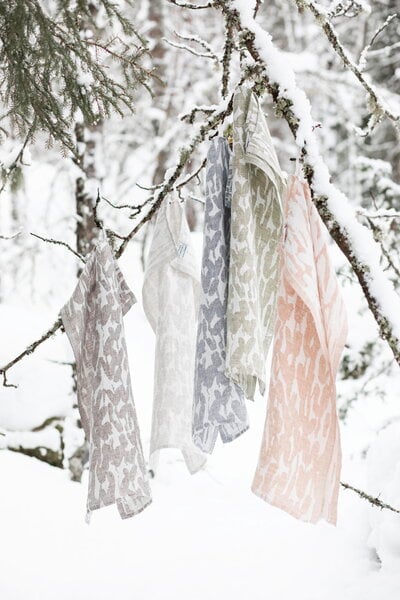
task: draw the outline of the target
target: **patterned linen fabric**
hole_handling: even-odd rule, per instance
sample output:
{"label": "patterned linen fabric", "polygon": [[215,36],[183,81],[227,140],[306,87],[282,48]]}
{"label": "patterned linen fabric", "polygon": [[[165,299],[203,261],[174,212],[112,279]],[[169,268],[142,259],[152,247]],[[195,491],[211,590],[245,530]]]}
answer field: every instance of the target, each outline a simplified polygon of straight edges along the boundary
{"label": "patterned linen fabric", "polygon": [[253,400],[257,381],[262,395],[265,391],[266,373],[266,360],[273,333],[279,270],[278,247],[281,239],[283,222],[281,198],[285,188],[285,179],[278,162],[266,121],[256,98],[250,89],[241,87],[235,95],[233,103],[233,160],[231,231],[231,249],[227,319],[227,375],[243,389],[246,397]]}
{"label": "patterned linen fabric", "polygon": [[71,298],[61,310],[62,321],[75,355],[77,374],[78,402],[82,423],[89,446],[89,484],[87,504],[87,520],[89,521],[91,511],[115,503],[122,518],[128,518],[140,512],[150,504],[151,497],[132,392],[123,322],[123,316],[136,301],[121,273],[103,232],[101,232],[99,240],[88,259]]}
{"label": "patterned linen fabric", "polygon": [[176,448],[181,450],[189,472],[194,473],[200,469],[205,462],[205,457],[194,445],[192,439],[192,407],[197,316],[199,303],[199,281],[198,268],[183,207],[179,200],[166,199],[163,203],[159,211],[154,231],[152,244],[150,249],[143,287],[143,306],[147,317],[156,335],[153,411],[150,454],[150,466],[154,471],[157,465],[159,449],[168,448]]}
{"label": "patterned linen fabric", "polygon": [[272,370],[264,435],[252,490],[265,500],[298,518],[312,522],[323,518],[332,523],[336,522],[337,505],[341,460],[340,440],[336,408],[335,378],[347,333],[347,319],[335,272],[330,260],[328,249],[319,215],[311,199],[309,188],[305,182],[293,176],[287,193],[287,231],[283,249],[282,276],[278,299]]}
{"label": "patterned linen fabric", "polygon": [[248,429],[248,417],[242,390],[225,375],[226,341],[226,311],[228,287],[230,232],[230,212],[231,192],[229,184],[231,174],[229,145],[224,138],[217,138],[211,142],[207,158],[203,252],[201,277],[202,289],[197,337],[194,402],[193,409],[193,439],[196,445],[205,452],[212,452],[219,432],[223,442],[230,442]]}

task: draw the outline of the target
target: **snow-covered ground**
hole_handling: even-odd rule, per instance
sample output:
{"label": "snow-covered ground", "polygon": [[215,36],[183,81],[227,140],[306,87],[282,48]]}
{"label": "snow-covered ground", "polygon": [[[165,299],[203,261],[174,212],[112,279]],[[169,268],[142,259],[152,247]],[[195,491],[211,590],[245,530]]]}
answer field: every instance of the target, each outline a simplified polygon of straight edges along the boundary
{"label": "snow-covered ground", "polygon": [[[67,473],[25,456],[5,451],[0,451],[0,600],[228,600],[397,600],[400,596],[400,516],[374,508],[351,492],[341,490],[338,527],[320,523],[315,526],[299,522],[254,496],[250,490],[263,428],[266,401],[261,398],[249,405],[251,430],[230,445],[219,445],[203,471],[190,477],[178,452],[164,450],[156,478],[152,481],[153,504],[136,518],[121,522],[115,506],[96,511],[89,526],[84,523],[87,479],[81,484],[70,482]],[[399,380],[393,382],[393,395],[384,403],[370,399],[356,403],[342,432],[344,455],[343,480],[365,488],[396,506],[400,506],[400,425],[395,421],[376,435],[378,427],[399,411],[396,396]],[[9,380],[19,384],[18,390],[0,388],[0,426],[8,429],[32,428],[50,415],[67,413],[71,404],[69,368],[51,361],[72,359],[66,336],[59,334],[9,373]],[[152,398],[153,336],[139,303],[125,318],[135,400],[144,444],[148,452]],[[60,290],[51,301],[52,306],[0,305],[0,332],[8,344],[0,343],[0,365],[48,328],[72,290],[73,281],[69,290]],[[121,267],[139,300],[142,275],[132,249],[121,260]],[[362,450],[370,446],[366,459]]]}

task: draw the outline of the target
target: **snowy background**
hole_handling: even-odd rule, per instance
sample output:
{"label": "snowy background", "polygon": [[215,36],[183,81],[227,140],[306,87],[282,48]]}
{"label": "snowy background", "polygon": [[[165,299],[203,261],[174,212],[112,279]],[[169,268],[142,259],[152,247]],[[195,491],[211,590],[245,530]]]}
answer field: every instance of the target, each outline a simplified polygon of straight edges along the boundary
{"label": "snowy background", "polygon": [[[374,507],[351,491],[340,489],[338,527],[321,523],[315,526],[299,522],[254,496],[250,490],[262,436],[267,399],[259,397],[249,407],[251,430],[229,445],[218,445],[203,471],[190,477],[179,452],[164,451],[152,487],[153,505],[131,520],[121,521],[114,506],[95,512],[89,527],[84,523],[87,487],[87,470],[81,483],[70,481],[70,472],[7,449],[11,447],[60,449],[60,436],[55,426],[33,431],[51,417],[62,421],[66,458],[83,442],[83,431],[76,426],[77,415],[71,370],[72,352],[65,335],[59,332],[9,371],[8,378],[17,388],[0,387],[0,453],[0,600],[243,600],[397,600],[400,596],[400,515]],[[88,134],[94,167],[84,184],[94,199],[97,189],[114,204],[139,204],[150,194],[137,186],[158,183],[179,158],[179,149],[193,135],[193,125],[179,118],[197,106],[219,104],[224,24],[213,12],[176,10],[161,0],[138,0],[133,15],[140,31],[147,36],[163,80],[153,99],[143,89],[137,92],[136,113],[124,119],[112,118]],[[379,242],[392,255],[393,264],[381,263],[398,291],[400,284],[397,218],[367,220],[364,211],[400,211],[400,146],[391,124],[384,120],[370,135],[359,134],[369,119],[365,94],[329,47],[319,27],[308,14],[298,15],[291,0],[270,0],[261,7],[257,20],[271,32],[286,61],[311,99],[319,146],[336,184],[347,196],[365,226],[377,225]],[[32,238],[30,232],[76,244],[75,182],[83,173],[57,148],[48,148],[40,135],[25,153],[19,185],[2,192],[0,206],[0,237],[21,233],[13,239],[0,239],[0,366],[6,363],[49,328],[74,289],[79,262],[67,249]],[[338,401],[343,453],[342,481],[359,488],[400,510],[400,373],[387,346],[381,341],[355,278],[341,253],[332,243],[331,250],[348,310],[350,331],[338,379]],[[154,336],[141,308],[142,268],[153,230],[150,223],[134,237],[119,264],[138,302],[124,318],[134,395],[145,453],[148,457],[151,421]],[[398,42],[400,19],[387,26],[366,55],[366,76],[375,82],[381,96],[395,109],[400,107],[400,71],[398,67]],[[356,59],[389,15],[398,10],[398,0],[362,2],[354,18],[339,16],[335,24],[343,42]],[[276,117],[267,95],[262,101],[283,168],[292,173],[298,151],[285,124]],[[203,173],[184,192],[188,217],[200,258],[202,210]],[[100,212],[107,226],[125,235],[138,220],[129,220],[129,212],[101,203]],[[204,48],[176,37],[174,32],[204,38],[218,57],[206,59],[175,46],[186,45],[204,53]],[[1,165],[10,165],[19,150],[18,140],[6,139],[0,149]],[[208,147],[203,142],[192,156],[186,175],[199,167]],[[231,83],[240,78],[238,55],[231,64]],[[322,2],[334,8],[340,2]]]}

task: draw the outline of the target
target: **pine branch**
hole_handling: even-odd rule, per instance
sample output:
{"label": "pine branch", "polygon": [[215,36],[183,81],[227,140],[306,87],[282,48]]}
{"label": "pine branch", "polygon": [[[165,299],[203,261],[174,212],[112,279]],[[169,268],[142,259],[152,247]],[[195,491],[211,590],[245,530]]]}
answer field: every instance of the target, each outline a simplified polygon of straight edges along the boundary
{"label": "pine branch", "polygon": [[[46,131],[49,135],[49,143],[56,141],[73,153],[75,149],[71,124],[77,111],[81,112],[84,122],[90,126],[114,112],[121,114],[133,111],[135,92],[138,85],[146,87],[150,91],[148,83],[154,74],[143,65],[143,57],[148,52],[145,40],[137,32],[130,21],[122,14],[116,3],[105,0],[99,0],[94,12],[91,0],[81,0],[75,3],[56,1],[44,9],[42,0],[15,0],[0,3],[0,64],[2,75],[0,82],[0,100],[5,109],[5,114],[0,118],[5,119],[9,130],[14,131],[30,140],[37,131]],[[108,24],[119,28],[120,32],[109,39],[102,39],[103,32],[96,26],[96,15],[102,11],[106,13]],[[104,60],[99,58],[99,53],[104,53]],[[92,31],[96,31],[96,38],[92,36]],[[114,68],[110,70],[111,62]]]}

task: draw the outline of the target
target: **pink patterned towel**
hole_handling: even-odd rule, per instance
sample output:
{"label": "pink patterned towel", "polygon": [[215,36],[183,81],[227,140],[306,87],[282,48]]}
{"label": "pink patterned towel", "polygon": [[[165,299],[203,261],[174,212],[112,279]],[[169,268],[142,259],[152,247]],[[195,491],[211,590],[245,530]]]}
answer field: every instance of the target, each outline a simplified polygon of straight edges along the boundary
{"label": "pink patterned towel", "polygon": [[277,305],[277,315],[268,406],[262,446],[252,488],[255,493],[270,503],[305,521],[316,522],[322,518],[332,523],[336,522],[341,460],[340,438],[336,409],[335,378],[347,334],[347,319],[336,276],[330,258],[321,220],[313,203],[307,183],[293,176],[288,187],[286,201],[287,223],[282,255],[282,273]]}

